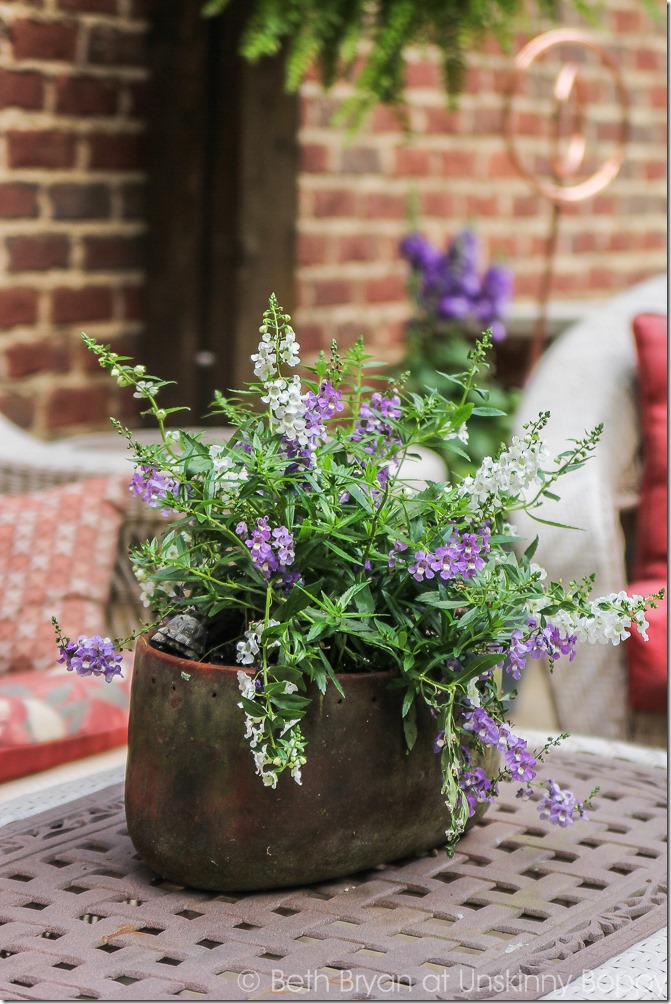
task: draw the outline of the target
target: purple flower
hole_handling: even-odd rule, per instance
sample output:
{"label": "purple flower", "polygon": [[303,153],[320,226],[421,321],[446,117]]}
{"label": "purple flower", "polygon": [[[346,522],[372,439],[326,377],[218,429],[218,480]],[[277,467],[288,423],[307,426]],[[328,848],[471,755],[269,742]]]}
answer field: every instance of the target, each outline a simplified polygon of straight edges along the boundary
{"label": "purple flower", "polygon": [[424,271],[436,264],[440,257],[440,253],[419,233],[413,232],[404,237],[400,244],[399,248],[401,253],[415,270]]}
{"label": "purple flower", "polygon": [[468,803],[470,817],[474,814],[477,804],[483,802],[493,802],[498,795],[498,790],[496,786],[487,776],[482,767],[476,767],[469,771],[462,771],[459,778],[459,786]]}
{"label": "purple flower", "polygon": [[472,711],[466,712],[464,716],[464,725],[463,727],[465,731],[472,731],[477,738],[486,745],[493,745],[498,743],[499,739],[500,731],[499,727],[483,708],[476,708]]}
{"label": "purple flower", "polygon": [[115,650],[111,640],[107,637],[103,638],[99,635],[88,636],[80,635],[76,641],[65,640],[64,644],[59,649],[61,656],[57,661],[65,664],[67,670],[76,672],[80,676],[104,676],[108,684],[116,676],[123,677],[121,670],[122,653]]}
{"label": "purple flower", "polygon": [[554,824],[564,827],[573,824],[573,815],[577,811],[582,818],[586,818],[583,804],[578,802],[572,792],[561,788],[550,778],[548,784],[548,795],[543,798],[538,806],[540,818],[547,819]]}
{"label": "purple flower", "polygon": [[[169,494],[175,496],[179,490],[180,482],[168,472],[159,470],[155,467],[150,465],[140,465],[135,471],[129,486],[131,493],[140,498],[152,508],[159,508],[163,506]],[[162,515],[169,515],[173,510],[163,507]]]}
{"label": "purple flower", "polygon": [[[293,537],[286,527],[282,526],[270,530],[268,516],[257,518],[256,527],[251,533],[245,544],[249,549],[252,562],[265,578],[269,579],[276,573],[285,573],[287,568],[293,563],[295,557]],[[241,521],[236,529],[239,535],[247,534],[248,530],[245,523]],[[279,585],[287,585],[285,579]],[[291,585],[298,581],[293,579]]]}
{"label": "purple flower", "polygon": [[505,754],[505,758],[512,779],[526,782],[532,780],[536,775],[536,771],[533,769],[536,765],[536,758],[526,749],[526,741],[520,739],[516,746],[508,750]]}
{"label": "purple flower", "polygon": [[415,580],[420,581],[424,578],[430,579],[434,578],[434,572],[432,569],[432,563],[433,555],[422,550],[417,550],[414,556],[416,562],[408,567],[409,572]]}
{"label": "purple flower", "polygon": [[408,549],[408,545],[404,544],[400,540],[395,541],[393,546],[389,553],[388,560],[388,568],[393,569],[397,567],[397,558],[398,554]]}
{"label": "purple flower", "polygon": [[471,302],[464,296],[449,294],[440,298],[437,305],[436,312],[441,319],[448,320],[462,320],[468,317],[471,311]]}
{"label": "purple flower", "polygon": [[569,655],[569,662],[574,658],[577,641],[577,635],[563,635],[560,630],[551,624],[547,624],[545,628],[539,628],[534,618],[529,618],[527,627],[529,632],[525,638],[525,633],[520,629],[514,629],[511,633],[510,645],[500,666],[515,679],[519,680],[529,658],[539,659],[546,658],[553,662],[562,655]]}
{"label": "purple flower", "polygon": [[434,741],[433,748],[436,753],[441,752],[446,745],[445,730],[441,730],[437,735]]}
{"label": "purple flower", "polygon": [[445,545],[439,546],[433,554],[432,569],[439,572],[440,578],[446,581],[454,577],[470,578],[485,566],[485,559],[481,556],[488,553],[490,549],[489,540],[489,529],[485,527],[480,530],[478,534],[466,533],[460,534],[455,529]]}

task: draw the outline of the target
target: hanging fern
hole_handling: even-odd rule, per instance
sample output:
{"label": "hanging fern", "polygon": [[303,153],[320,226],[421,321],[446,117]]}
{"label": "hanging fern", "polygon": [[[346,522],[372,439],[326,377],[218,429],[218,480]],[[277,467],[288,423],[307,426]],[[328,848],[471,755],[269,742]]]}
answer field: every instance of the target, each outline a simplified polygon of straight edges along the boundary
{"label": "hanging fern", "polygon": [[[386,103],[402,110],[404,93],[404,49],[411,44],[433,44],[440,50],[444,80],[448,96],[455,98],[463,88],[468,55],[492,35],[504,49],[508,48],[513,33],[530,9],[524,0],[242,0],[241,7],[247,12],[240,53],[251,62],[286,48],[286,85],[288,91],[296,91],[312,64],[318,66],[323,84],[329,88],[338,77],[350,77],[359,45],[364,39],[369,42],[362,69],[355,81],[355,93],[342,110],[340,117],[356,127],[377,103]],[[538,14],[557,20],[559,0],[534,0]],[[205,16],[221,14],[232,0],[207,0],[203,9]],[[570,0],[578,13],[594,21],[594,4],[581,0]],[[655,0],[642,0],[644,6],[654,14]]]}

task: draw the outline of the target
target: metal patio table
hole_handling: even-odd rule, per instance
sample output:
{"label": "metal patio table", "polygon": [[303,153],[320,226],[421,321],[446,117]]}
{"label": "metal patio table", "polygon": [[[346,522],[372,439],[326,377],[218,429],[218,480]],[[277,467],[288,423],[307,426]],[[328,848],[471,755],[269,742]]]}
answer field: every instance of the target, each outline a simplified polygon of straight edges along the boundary
{"label": "metal patio table", "polygon": [[[460,843],[451,862],[441,850],[315,886],[249,894],[219,894],[181,888],[154,875],[140,863],[127,835],[123,810],[122,767],[0,805],[0,979],[2,1000],[273,1000],[277,998],[387,1000],[666,999],[666,782],[664,753],[618,743],[574,740],[551,754],[542,772],[584,797],[597,782],[602,788],[589,819],[562,829],[540,821],[535,805],[515,798],[515,785],[502,785],[502,797]],[[530,744],[543,745],[545,735],[529,736]]]}

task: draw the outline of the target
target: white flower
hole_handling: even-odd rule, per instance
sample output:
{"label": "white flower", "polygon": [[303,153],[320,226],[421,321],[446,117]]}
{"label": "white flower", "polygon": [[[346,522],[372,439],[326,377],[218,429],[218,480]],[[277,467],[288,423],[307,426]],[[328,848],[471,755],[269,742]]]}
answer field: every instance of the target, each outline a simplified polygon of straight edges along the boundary
{"label": "white flower", "polygon": [[255,697],[256,692],[253,680],[248,674],[242,671],[237,672],[238,685],[243,697],[250,699]]}
{"label": "white flower", "polygon": [[[255,657],[260,653],[260,643],[265,627],[277,626],[279,622],[273,619],[269,619],[266,625],[263,621],[253,622],[245,632],[245,640],[238,642],[236,647],[237,657],[237,663],[244,665],[252,665],[255,661]],[[274,639],[268,643],[268,649],[276,647],[280,644],[278,640]]]}
{"label": "white flower", "polygon": [[261,398],[264,402],[269,404],[272,412],[271,421],[272,431],[284,435],[287,439],[298,442],[301,446],[305,447],[309,446],[310,439],[307,433],[307,427],[305,415],[305,404],[301,390],[300,378],[296,375],[290,380],[280,377],[265,384],[266,395]]}
{"label": "white flower", "polygon": [[284,694],[290,694],[295,692],[299,689],[295,684],[290,682],[286,682],[284,688]]}
{"label": "white flower", "polygon": [[474,477],[466,477],[459,488],[459,495],[470,497],[471,508],[478,511],[489,504],[503,509],[507,497],[517,498],[530,489],[540,487],[542,483],[541,474],[543,467],[550,459],[550,455],[544,443],[534,437],[513,437],[509,448],[501,453],[496,462],[490,457],[485,457]]}

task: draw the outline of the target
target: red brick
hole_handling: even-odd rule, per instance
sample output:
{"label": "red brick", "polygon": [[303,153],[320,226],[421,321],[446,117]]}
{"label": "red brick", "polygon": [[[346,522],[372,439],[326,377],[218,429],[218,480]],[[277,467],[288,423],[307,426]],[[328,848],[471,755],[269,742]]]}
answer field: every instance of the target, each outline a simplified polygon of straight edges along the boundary
{"label": "red brick", "polygon": [[99,25],[92,29],[89,37],[88,52],[89,63],[110,66],[143,66],[147,63],[146,40],[145,32],[139,31],[133,32],[121,30],[107,25]]}
{"label": "red brick", "polygon": [[9,328],[20,325],[33,325],[37,319],[38,293],[33,289],[19,287],[17,288],[0,290],[0,328]]}
{"label": "red brick", "polygon": [[443,84],[442,75],[440,68],[436,63],[419,62],[406,64],[406,84],[408,88],[418,87],[429,88],[442,88]]}
{"label": "red brick", "polygon": [[424,149],[405,147],[400,147],[395,152],[393,173],[399,175],[426,176],[431,174],[431,158],[429,152]]}
{"label": "red brick", "polygon": [[72,167],[75,159],[76,145],[76,138],[74,134],[57,130],[8,130],[7,135],[9,165],[13,168],[28,167],[61,168]]}
{"label": "red brick", "polygon": [[306,353],[311,352],[317,352],[321,349],[326,347],[327,340],[323,326],[314,324],[316,325],[302,325],[300,332],[300,343],[302,352]]}
{"label": "red brick", "polygon": [[89,150],[90,154],[89,165],[91,169],[133,170],[140,169],[144,166],[144,133],[127,133],[106,132],[92,134],[89,138]]}
{"label": "red brick", "polygon": [[403,219],[407,214],[407,203],[404,195],[397,195],[389,193],[379,192],[366,195],[365,202],[364,215],[368,218]]}
{"label": "red brick", "polygon": [[2,69],[0,73],[0,107],[17,107],[29,110],[41,109],[43,105],[44,93],[44,86],[43,79],[39,74],[30,72],[14,72]]}
{"label": "red brick", "polygon": [[376,148],[358,146],[345,146],[341,152],[341,170],[346,173],[356,174],[373,173],[377,173],[381,172],[380,153]]}
{"label": "red brick", "polygon": [[429,134],[438,134],[462,132],[464,127],[465,112],[461,111],[457,111],[442,107],[428,107],[424,109],[424,118],[425,124],[424,131]]}
{"label": "red brick", "polygon": [[13,54],[16,59],[56,60],[70,62],[74,61],[77,38],[77,28],[73,25],[52,22],[36,21],[29,19],[16,19],[11,28],[11,36],[13,44]]}
{"label": "red brick", "polygon": [[109,217],[111,209],[111,200],[109,188],[106,184],[100,183],[83,184],[67,183],[53,184],[48,190],[52,208],[53,219],[64,220],[102,219]]}
{"label": "red brick", "polygon": [[628,251],[635,250],[637,246],[637,234],[621,232],[611,234],[608,243],[608,249],[615,251]]}
{"label": "red brick", "polygon": [[332,279],[328,280],[318,280],[313,283],[314,306],[329,306],[337,304],[351,304],[353,300],[353,284],[347,280],[337,279]]}
{"label": "red brick", "polygon": [[8,346],[4,353],[8,376],[12,378],[22,378],[38,372],[64,373],[68,368],[68,356],[66,348],[62,344],[52,341],[42,340],[36,341],[18,342]]}
{"label": "red brick", "polygon": [[0,184],[0,218],[33,218],[38,215],[37,194],[37,186],[33,185],[17,183]]}
{"label": "red brick", "polygon": [[0,396],[0,412],[16,425],[27,430],[33,425],[35,414],[35,400],[31,398],[17,394],[8,394]]}
{"label": "red brick", "polygon": [[463,202],[462,197],[456,197],[442,190],[438,191],[429,191],[421,193],[421,209],[422,213],[429,216],[444,217],[449,217],[459,213]]}
{"label": "red brick", "polygon": [[642,241],[642,247],[647,250],[666,248],[666,233],[662,231],[657,232],[651,231],[643,234]]}
{"label": "red brick", "polygon": [[623,35],[640,33],[644,27],[641,15],[638,11],[632,11],[620,10],[612,12],[613,26],[616,33]]}
{"label": "red brick", "polygon": [[51,307],[51,318],[53,323],[61,324],[109,320],[112,316],[112,291],[106,286],[89,286],[77,289],[65,287],[53,289]]}
{"label": "red brick", "polygon": [[56,82],[56,109],[58,113],[80,116],[101,115],[114,115],[117,109],[118,91],[117,86],[110,82],[96,77],[74,76],[59,77]]}
{"label": "red brick", "polygon": [[328,241],[326,237],[320,234],[310,234],[302,233],[298,235],[297,246],[297,261],[300,266],[306,266],[324,263],[327,259]]}
{"label": "red brick", "polygon": [[519,177],[518,172],[505,149],[494,153],[490,156],[487,171],[487,176],[492,179],[509,178],[515,178]]}
{"label": "red brick", "polygon": [[123,316],[125,320],[132,321],[140,321],[144,320],[145,312],[145,286],[131,286],[123,289],[122,293],[123,307]]}
{"label": "red brick", "polygon": [[394,302],[406,299],[406,285],[405,278],[400,276],[388,275],[380,278],[368,280],[365,285],[365,296],[366,302],[372,303],[389,302]]}
{"label": "red brick", "polygon": [[646,180],[656,180],[666,177],[667,169],[666,164],[662,162],[649,162],[644,165],[644,172]]}
{"label": "red brick", "polygon": [[599,249],[599,241],[596,234],[592,232],[587,232],[574,235],[571,241],[572,250],[579,253],[590,252],[595,251]]}
{"label": "red brick", "polygon": [[90,237],[84,239],[84,270],[115,270],[140,267],[143,262],[143,242],[140,237],[110,236]]}
{"label": "red brick", "polygon": [[370,119],[370,127],[375,133],[384,132],[392,132],[397,133],[403,129],[403,124],[398,111],[394,110],[389,106],[385,105],[377,105],[374,110]]}
{"label": "red brick", "polygon": [[[499,215],[500,209],[499,203],[497,195],[468,195],[466,198],[466,215],[471,216],[494,217]],[[461,214],[463,218],[464,212],[462,208]]]}
{"label": "red brick", "polygon": [[374,237],[362,233],[343,236],[338,239],[338,261],[370,261],[379,259],[377,241]]}
{"label": "red brick", "polygon": [[664,54],[651,49],[637,48],[634,54],[636,68],[640,70],[660,71],[665,68],[666,62]]}
{"label": "red brick", "polygon": [[328,170],[329,162],[329,148],[322,144],[303,144],[300,148],[300,170],[307,173],[320,173]]}
{"label": "red brick", "polygon": [[66,268],[69,263],[70,243],[68,237],[62,234],[33,234],[8,237],[5,241],[9,258],[9,271],[14,272],[40,270],[48,270],[54,268]]}
{"label": "red brick", "polygon": [[668,96],[666,87],[662,86],[650,88],[650,101],[653,108],[666,109],[667,106]]}
{"label": "red brick", "polygon": [[109,418],[111,409],[110,393],[95,386],[85,387],[59,387],[51,391],[45,403],[44,414],[45,423],[49,429],[90,424],[101,424]]}
{"label": "red brick", "polygon": [[451,177],[470,178],[475,176],[475,159],[473,153],[469,151],[459,150],[452,150],[442,155],[442,172],[445,177]]}
{"label": "red brick", "polygon": [[356,197],[351,191],[342,189],[317,190],[314,194],[314,216],[319,217],[338,217],[355,215],[356,209]]}
{"label": "red brick", "polygon": [[525,195],[513,199],[513,217],[524,216],[534,216],[538,214],[540,204],[538,195]]}
{"label": "red brick", "polygon": [[61,10],[72,12],[110,14],[117,14],[117,0],[57,0]]}

